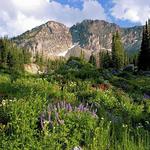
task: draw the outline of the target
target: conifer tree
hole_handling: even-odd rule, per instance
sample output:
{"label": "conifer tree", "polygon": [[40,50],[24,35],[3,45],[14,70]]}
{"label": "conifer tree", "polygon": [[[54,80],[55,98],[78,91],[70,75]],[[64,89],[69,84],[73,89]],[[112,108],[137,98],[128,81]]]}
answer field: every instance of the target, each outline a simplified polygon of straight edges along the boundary
{"label": "conifer tree", "polygon": [[13,57],[11,53],[9,52],[8,51],[7,58],[7,64],[9,71],[11,71],[13,67],[14,63],[13,61]]}
{"label": "conifer tree", "polygon": [[0,39],[0,65],[2,68],[6,68],[7,64],[7,55],[8,51],[7,53],[8,49],[7,40],[5,37],[4,39]]}
{"label": "conifer tree", "polygon": [[99,53],[99,56],[100,68],[109,68],[110,66],[111,60],[110,53],[107,51],[103,51]]}
{"label": "conifer tree", "polygon": [[123,67],[124,65],[124,50],[123,45],[121,41],[121,38],[118,31],[113,35],[112,40],[112,64],[114,68],[119,69]]}
{"label": "conifer tree", "polygon": [[129,58],[127,52],[124,52],[124,64],[125,66],[129,64]]}
{"label": "conifer tree", "polygon": [[139,53],[138,62],[138,69],[141,70],[146,70],[144,71],[150,70],[150,19],[147,24],[147,21],[146,24],[143,29],[143,34],[142,38],[141,49]]}
{"label": "conifer tree", "polygon": [[[6,69],[10,72],[19,72],[23,71],[24,67],[25,60],[24,57],[26,57],[26,53],[24,53],[22,49],[18,48],[13,42],[6,38],[1,38],[0,41],[0,67],[4,69]],[[28,57],[29,60],[31,55],[30,56],[28,55],[29,59]]]}
{"label": "conifer tree", "polygon": [[94,64],[92,65],[96,66],[96,59],[94,55],[92,53],[89,60],[89,63]]}

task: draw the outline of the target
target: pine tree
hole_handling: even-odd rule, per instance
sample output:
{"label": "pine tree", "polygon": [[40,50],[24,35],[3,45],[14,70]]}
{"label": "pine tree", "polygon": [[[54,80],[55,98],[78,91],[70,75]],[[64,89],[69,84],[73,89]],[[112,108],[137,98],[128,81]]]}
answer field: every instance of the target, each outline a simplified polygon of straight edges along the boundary
{"label": "pine tree", "polygon": [[129,63],[129,58],[127,52],[124,52],[124,66],[128,65]]}
{"label": "pine tree", "polygon": [[92,65],[96,66],[96,59],[94,55],[92,53],[89,60],[89,63],[94,64]]}
{"label": "pine tree", "polygon": [[124,65],[124,50],[123,45],[121,41],[121,38],[118,31],[113,35],[112,40],[112,64],[114,68],[119,69],[123,67]]}
{"label": "pine tree", "polygon": [[23,49],[23,60],[25,64],[27,64],[31,62],[31,53],[25,49]]}
{"label": "pine tree", "polygon": [[[9,71],[10,72],[14,72],[14,73],[18,72],[18,73],[23,71],[24,70],[24,66],[26,54],[24,53],[22,49],[18,48],[14,43],[7,38],[1,38],[0,41],[0,67]],[[27,59],[30,59],[29,54],[28,56],[29,58]]]}
{"label": "pine tree", "polygon": [[138,69],[141,70],[146,70],[144,71],[150,70],[150,19],[147,24],[147,21],[146,24],[143,29],[143,34],[142,38],[141,49],[139,53],[138,62]]}
{"label": "pine tree", "polygon": [[0,65],[2,68],[6,68],[7,64],[7,52],[8,54],[7,50],[8,52],[8,47],[7,40],[5,37],[4,39],[0,39]]}
{"label": "pine tree", "polygon": [[99,53],[99,60],[100,64],[99,62],[100,68],[109,68],[110,66],[111,60],[110,53],[107,51],[103,51]]}
{"label": "pine tree", "polygon": [[13,61],[13,57],[11,53],[9,52],[8,51],[7,58],[7,64],[9,71],[11,71],[13,67],[14,63]]}

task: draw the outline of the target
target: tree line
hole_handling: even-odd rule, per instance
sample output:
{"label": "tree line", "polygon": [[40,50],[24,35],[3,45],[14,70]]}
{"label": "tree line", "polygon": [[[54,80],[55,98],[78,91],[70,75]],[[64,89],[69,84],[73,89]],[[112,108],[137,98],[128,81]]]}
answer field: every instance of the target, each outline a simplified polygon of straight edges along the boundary
{"label": "tree line", "polygon": [[[143,33],[141,47],[140,52],[130,57],[124,49],[119,32],[120,31],[117,31],[113,34],[112,39],[112,51],[100,51],[98,55],[96,55],[92,54],[89,61],[91,63],[99,68],[111,68],[120,69],[129,64],[133,64],[136,66],[138,66],[138,70],[150,71],[150,20],[148,20],[143,28]],[[7,70],[10,72],[16,71],[23,71],[24,69],[24,64],[28,64],[31,63],[31,59],[31,58],[35,57],[32,61],[40,66],[48,65],[48,68],[54,64],[49,60],[44,60],[43,52],[42,54],[36,53],[34,57],[30,52],[25,49],[18,48],[12,41],[5,37],[4,38],[0,38],[0,69]],[[83,55],[85,54],[81,54],[82,59],[84,57]]]}
{"label": "tree line", "polygon": [[112,68],[119,69],[128,64],[130,60],[128,55],[125,51],[122,43],[121,38],[119,34],[119,31],[117,31],[113,34],[112,39],[112,51],[107,51],[109,50],[105,51],[105,50],[99,52],[98,57],[92,54],[89,61],[91,63],[94,65],[95,65],[100,68]]}
{"label": "tree line", "polygon": [[0,69],[3,70],[7,70],[9,72],[20,72],[24,70],[24,64],[30,63],[31,61],[31,53],[29,52],[25,49],[18,48],[12,41],[5,37],[0,39]]}
{"label": "tree line", "polygon": [[138,60],[138,64],[139,70],[143,70],[150,71],[150,18],[147,23],[147,20],[146,23],[144,27],[143,28],[143,34],[142,38],[141,49],[139,53]]}
{"label": "tree line", "polygon": [[120,37],[119,31],[117,31],[113,34],[112,39],[112,51],[100,51],[99,56],[92,54],[90,58],[89,62],[96,66],[100,68],[111,68],[120,69],[129,64],[133,64],[136,66],[138,66],[138,70],[149,71],[150,71],[150,20],[147,21],[146,24],[143,28],[143,33],[141,46],[140,51],[136,54],[129,56],[125,50],[124,49],[123,44],[121,40],[121,35]]}

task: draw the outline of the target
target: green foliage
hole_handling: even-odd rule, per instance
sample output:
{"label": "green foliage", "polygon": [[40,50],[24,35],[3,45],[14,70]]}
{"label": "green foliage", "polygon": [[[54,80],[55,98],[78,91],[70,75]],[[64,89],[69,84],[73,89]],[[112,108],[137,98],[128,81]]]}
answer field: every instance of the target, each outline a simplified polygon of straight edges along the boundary
{"label": "green foliage", "polygon": [[[5,72],[0,71],[0,147],[5,150],[24,149],[33,149],[46,150],[53,149],[63,150],[72,149],[79,146],[83,149],[92,150],[104,150],[108,149],[113,150],[149,150],[150,130],[149,126],[150,124],[150,108],[149,97],[150,81],[149,77],[134,74],[120,71],[116,73],[111,69],[98,70],[96,67],[80,58],[75,58],[71,57],[67,62],[63,61],[49,61],[49,71],[47,75],[35,76],[21,74],[12,82],[12,75]],[[57,104],[63,104],[63,107],[59,105]],[[66,102],[64,106],[64,101]]]}
{"label": "green foliage", "polygon": [[98,70],[94,66],[87,62],[79,58],[77,58],[71,57],[67,62],[66,64],[60,67],[57,71],[57,73],[61,74],[62,75],[67,79],[72,80],[79,79],[84,80],[92,78],[96,78],[100,75],[99,74]]}
{"label": "green foliage", "polygon": [[139,54],[138,63],[139,70],[150,70],[150,60],[149,62],[150,58],[150,22],[149,20],[147,24],[147,21],[146,24],[143,30],[143,35],[142,39],[141,50]]}
{"label": "green foliage", "polygon": [[22,66],[26,63],[29,63],[30,61],[30,57],[31,57],[30,53],[26,51],[16,47],[16,45],[6,38],[2,38],[4,39],[0,39],[0,65],[1,69],[4,69],[13,74],[20,72],[22,72],[24,70],[24,66]]}
{"label": "green foliage", "polygon": [[41,55],[38,51],[35,56],[35,63],[39,65],[41,68],[43,66],[45,62],[44,63],[44,59],[43,52]]}
{"label": "green foliage", "polygon": [[90,56],[89,63],[90,63],[94,66],[96,66],[96,59],[94,55],[93,54]]}
{"label": "green foliage", "polygon": [[108,52],[103,51],[99,53],[99,56],[100,68],[106,68],[104,69],[110,68],[111,64],[111,57],[109,52],[107,51]]}
{"label": "green foliage", "polygon": [[57,137],[55,140],[62,145],[62,149],[64,149],[64,147],[71,148],[75,147],[77,145],[86,145],[91,142],[90,141],[90,140],[93,135],[92,134],[96,125],[98,119],[95,113],[91,112],[90,108],[81,104],[77,107],[72,107],[68,102],[68,104],[64,101],[63,103],[62,101],[54,105],[49,105],[47,111],[42,114],[41,117],[41,124],[43,131],[43,133],[45,137],[49,137],[52,133],[56,135]]}
{"label": "green foliage", "polygon": [[123,67],[124,65],[124,51],[123,46],[121,40],[121,38],[118,32],[118,31],[113,35],[112,40],[112,64],[114,68],[119,69]]}

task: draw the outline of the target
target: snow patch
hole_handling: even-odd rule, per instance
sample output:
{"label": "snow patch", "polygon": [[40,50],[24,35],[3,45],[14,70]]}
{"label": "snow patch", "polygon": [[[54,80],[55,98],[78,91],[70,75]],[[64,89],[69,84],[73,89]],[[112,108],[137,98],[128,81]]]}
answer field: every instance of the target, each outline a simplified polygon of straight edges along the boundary
{"label": "snow patch", "polygon": [[56,56],[61,56],[65,57],[66,53],[67,55],[68,50],[67,50],[63,52],[61,52]]}
{"label": "snow patch", "polygon": [[61,56],[65,57],[68,51],[77,46],[79,44],[77,43],[76,43],[73,45],[67,50],[63,52],[61,52],[58,54],[57,55],[57,56]]}

